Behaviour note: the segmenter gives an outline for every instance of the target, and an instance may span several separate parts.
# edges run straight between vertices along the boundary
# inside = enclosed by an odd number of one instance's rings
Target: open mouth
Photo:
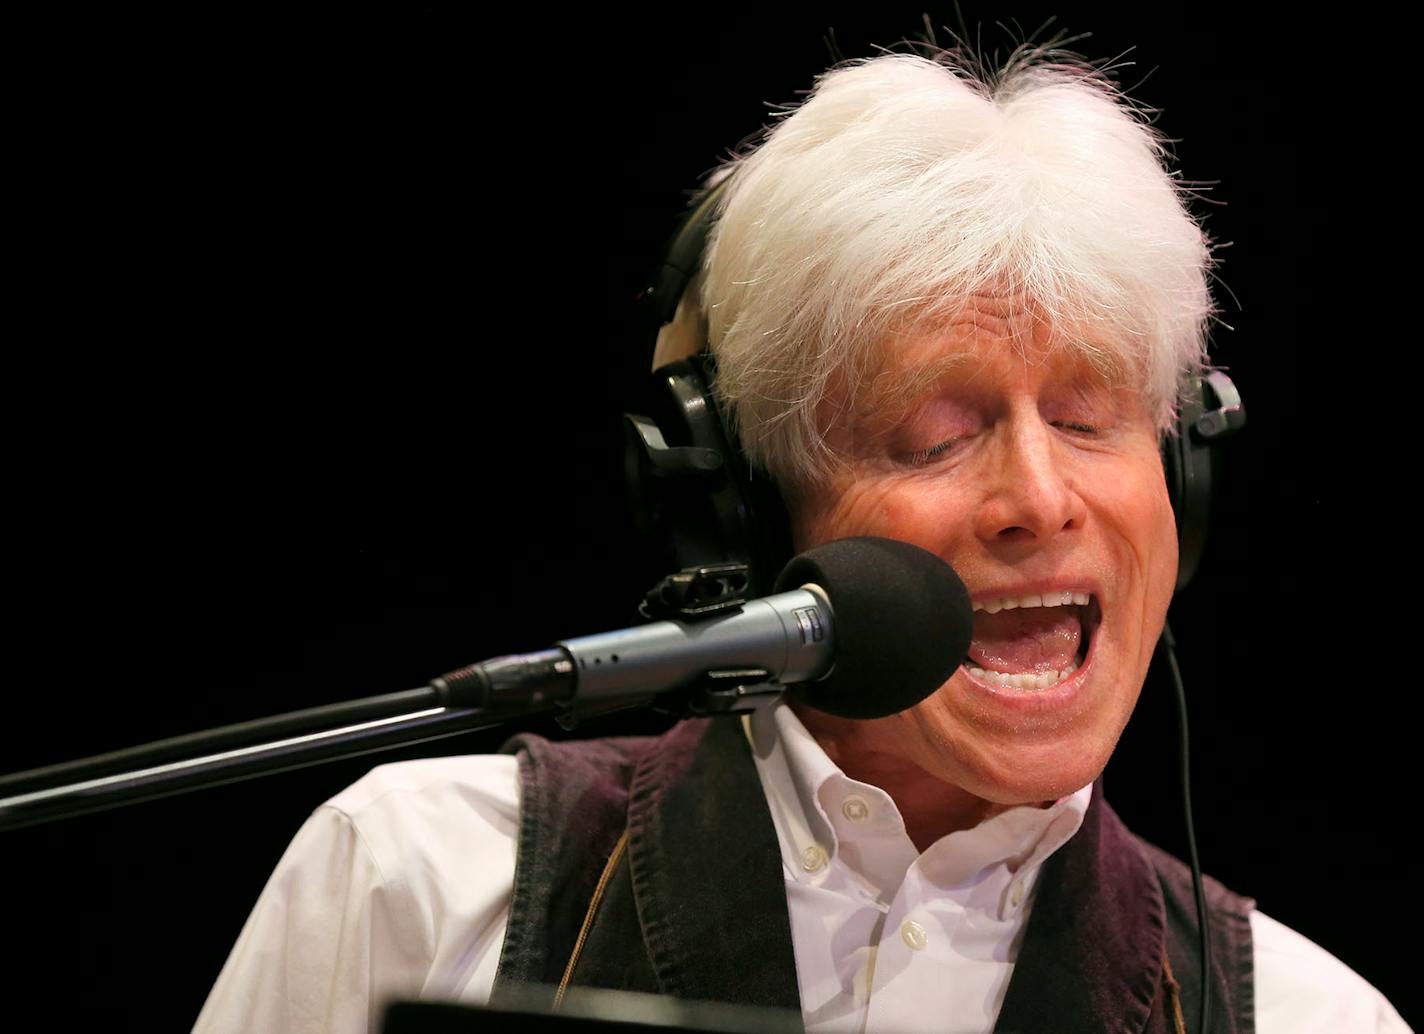
[[[1093,634],[1102,620],[1098,599],[1085,591],[1058,591],[1017,597],[1003,597],[974,603],[974,633],[968,657],[962,665],[972,678],[986,685],[1041,693],[1071,677],[1087,659]]]

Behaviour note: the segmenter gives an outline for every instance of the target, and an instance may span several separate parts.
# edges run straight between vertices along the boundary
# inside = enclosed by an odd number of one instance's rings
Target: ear
[[[657,337],[652,365],[652,369],[656,370],[672,362],[689,358],[706,348],[706,323],[699,302],[702,275],[699,271],[688,283],[678,303],[672,320],[662,326]]]

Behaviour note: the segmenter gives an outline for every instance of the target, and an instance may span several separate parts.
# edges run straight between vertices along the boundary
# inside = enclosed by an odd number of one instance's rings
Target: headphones
[[[739,594],[754,598],[770,594],[777,575],[791,556],[789,519],[780,495],[767,473],[749,464],[714,397],[715,362],[704,341],[698,353],[655,370],[646,402],[647,415],[624,414],[625,468],[635,523],[641,533],[660,545],[661,574],[734,561],[745,563],[747,583]],[[1186,586],[1198,567],[1207,537],[1217,460],[1215,444],[1245,426],[1245,410],[1235,384],[1221,371],[1209,371],[1196,382],[1179,412],[1175,433],[1164,435],[1161,446],[1164,471],[1180,541],[1177,592]],[[641,296],[655,309],[659,328],[672,322],[689,283],[698,272],[725,178],[701,198],[670,241],[653,283]]]

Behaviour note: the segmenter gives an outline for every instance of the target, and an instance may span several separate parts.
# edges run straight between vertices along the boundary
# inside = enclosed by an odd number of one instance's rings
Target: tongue
[[[974,633],[968,657],[976,665],[985,669],[1012,674],[1065,670],[1076,657],[1082,635],[1082,625],[1078,608],[1061,606],[1014,609],[991,614],[981,611],[975,613]]]

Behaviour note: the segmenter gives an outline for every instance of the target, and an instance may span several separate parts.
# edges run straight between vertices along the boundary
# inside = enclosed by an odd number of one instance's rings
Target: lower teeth
[[[965,665],[971,676],[981,681],[1002,687],[1033,691],[1039,691],[1047,689],[1070,677],[1080,667],[1076,661],[1070,661],[1069,666],[1061,671],[1048,671],[1036,673],[1025,673],[1009,674]]]

